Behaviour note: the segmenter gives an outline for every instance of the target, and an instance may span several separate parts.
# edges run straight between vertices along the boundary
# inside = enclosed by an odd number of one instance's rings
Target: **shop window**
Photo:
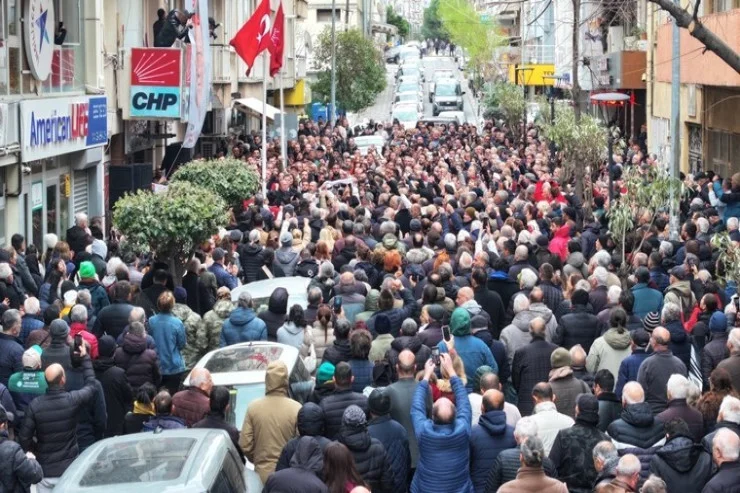
[[[66,31],[66,36],[64,40],[64,45],[79,44],[82,38],[82,25],[81,6],[79,0],[54,0],[55,12],[55,20],[57,24],[55,27],[55,38],[58,33],[57,29],[60,23],[63,23],[63,26]]]

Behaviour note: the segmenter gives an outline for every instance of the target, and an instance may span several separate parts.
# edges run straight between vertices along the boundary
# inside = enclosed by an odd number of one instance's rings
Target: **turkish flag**
[[[270,0],[262,0],[262,1],[252,15],[230,42],[230,45],[234,47],[237,53],[246,63],[248,67],[247,75],[254,64],[255,59],[263,50],[271,48],[271,19]]]
[[[271,32],[271,46],[270,51],[271,55],[270,70],[270,76],[273,77],[278,74],[283,65],[284,39],[285,41],[284,32],[284,15],[282,1],[281,1],[274,20]]]

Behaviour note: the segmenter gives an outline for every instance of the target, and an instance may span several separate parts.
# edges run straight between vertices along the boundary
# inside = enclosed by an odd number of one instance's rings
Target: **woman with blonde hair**
[[[338,234],[336,230],[327,226],[320,231],[319,236],[319,241],[317,244],[317,253],[319,243],[323,242],[327,246],[328,252],[333,251],[335,241]]]

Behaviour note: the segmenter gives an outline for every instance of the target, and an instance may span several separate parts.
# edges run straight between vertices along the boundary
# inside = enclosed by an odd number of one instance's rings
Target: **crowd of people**
[[[0,297],[3,301],[0,348],[0,453],[2,491],[50,491],[78,454],[102,438],[145,431],[206,427],[226,430],[242,459],[251,461],[267,493],[430,492],[740,492],[740,326],[736,288],[711,239],[726,232],[737,247],[740,204],[740,173],[728,178],[702,172],[684,178],[690,191],[682,206],[680,239],[670,238],[668,211],[637,218],[622,250],[608,231],[608,173],[612,172],[617,199],[625,191],[619,175],[625,166],[660,166],[635,140],[610,170],[592,165],[589,175],[594,203],[583,204],[571,183],[559,181],[563,168],[533,127],[527,128],[526,143],[518,144],[509,131],[494,125],[404,128],[389,123],[359,128],[305,121],[288,147],[287,168],[281,169],[278,143],[268,144],[268,194],[249,198],[234,212],[231,226],[198,248],[181,279],[175,279],[171,259],[150,258],[126,248],[125,238],[104,235],[100,222],[78,213],[64,241],[47,234],[43,253],[15,234],[9,248],[0,250]],[[249,341],[271,341],[295,347],[311,381],[307,392],[295,393],[285,363],[271,360],[265,371],[265,396],[250,403],[240,430],[228,421],[231,394],[195,363],[211,350]],[[267,279],[294,276],[309,278],[305,305],[290,305],[287,288],[275,288],[264,307],[238,286]],[[259,136],[233,144],[228,154],[257,169]],[[388,145],[363,153],[354,145],[355,135],[383,134]]]

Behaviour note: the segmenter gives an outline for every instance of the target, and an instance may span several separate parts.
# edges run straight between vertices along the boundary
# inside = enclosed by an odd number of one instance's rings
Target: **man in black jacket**
[[[325,420],[324,413],[320,406],[312,402],[306,402],[300,409],[297,416],[297,427],[299,436],[293,438],[287,442],[282,451],[276,466],[276,472],[282,469],[286,469],[290,467],[291,460],[298,447],[299,440],[303,437],[314,437],[322,450],[331,442],[327,438],[323,436],[325,432]]]
[[[64,472],[79,454],[76,432],[80,411],[85,407],[91,405],[95,395],[95,377],[91,361],[87,354],[86,346],[82,344],[79,351],[84,378],[83,388],[69,392],[65,391],[66,377],[64,368],[60,364],[54,363],[45,370],[45,377],[49,386],[47,393],[34,399],[29,405],[19,432],[19,442],[25,451],[34,451],[43,470],[44,478],[40,484],[39,491],[50,491]]]
[[[337,363],[334,374],[335,388],[333,393],[323,398],[319,404],[324,413],[325,418],[326,430],[325,436],[331,440],[337,439],[342,425],[342,419],[345,409],[353,404],[368,412],[367,398],[362,394],[354,392],[351,389],[353,379],[352,370],[349,364],[345,362]]]
[[[599,418],[598,427],[600,431],[606,432],[609,425],[618,419],[621,413],[622,408],[620,400],[613,391],[615,382],[614,377],[608,369],[602,369],[597,372],[594,378],[594,384],[593,391],[598,401],[599,406],[598,410]]]
[[[249,243],[238,246],[239,260],[242,271],[242,279],[244,283],[254,282],[258,280],[260,271],[264,263],[264,249],[260,244],[260,234],[259,230],[253,229],[249,234]]]
[[[20,445],[8,437],[8,415],[4,407],[0,404],[0,461],[5,467],[0,468],[0,486],[2,486],[4,491],[10,492],[27,491],[28,485],[39,483],[43,477],[43,472],[39,463],[35,460],[35,456],[29,452],[24,453]]]
[[[369,435],[366,418],[367,414],[367,406],[363,409],[354,404],[347,407],[342,414],[341,428],[337,436],[337,440],[345,445],[353,455],[357,471],[368,484],[372,491],[382,493],[389,493],[396,492],[392,467],[384,446],[379,440]]]
[[[650,472],[657,475],[664,480],[667,486],[667,491],[680,491],[688,493],[700,493],[711,476],[712,470],[712,462],[710,454],[702,449],[701,445],[694,442],[687,424],[681,418],[669,420],[665,425],[666,442],[664,446],[660,448],[652,459],[650,467]]]
[[[492,333],[494,338],[498,339],[504,327],[505,306],[500,295],[496,292],[489,289],[487,285],[487,274],[485,270],[477,268],[473,270],[471,277],[471,286],[474,292],[474,299],[490,317],[490,325],[489,329]]]
[[[322,362],[329,362],[336,366],[340,363],[348,361],[351,357],[350,352],[349,334],[351,329],[351,326],[348,320],[344,318],[341,318],[336,321],[334,328],[334,333],[335,339],[332,345],[326,348],[324,352]]]
[[[111,437],[123,434],[124,417],[133,405],[133,394],[124,369],[116,366],[113,358],[116,350],[115,340],[111,336],[107,335],[100,338],[98,347],[99,355],[98,359],[93,362],[96,377],[102,386],[107,416],[107,423],[104,437]]]
[[[122,334],[125,328],[129,323],[129,317],[134,306],[129,303],[129,298],[131,291],[131,284],[127,281],[118,281],[113,288],[113,299],[111,304],[103,308],[97,315],[93,329],[93,334],[99,339],[106,334],[112,336],[115,340]]]
[[[561,318],[555,335],[552,340],[556,344],[569,349],[577,344],[581,345],[586,353],[588,353],[595,339],[599,337],[601,332],[601,326],[598,319],[589,303],[589,295],[586,291],[578,289],[574,292],[571,298],[572,307],[572,311]]]
[[[536,317],[530,323],[530,332],[532,339],[530,343],[515,352],[512,364],[512,383],[519,396],[518,407],[522,416],[527,416],[531,414],[534,408],[534,403],[531,396],[532,390],[537,383],[548,381],[551,368],[550,354],[558,347],[545,340],[546,329],[545,322],[542,318]]]
[[[719,429],[715,435],[712,446],[712,454],[714,461],[718,467],[718,472],[707,484],[703,490],[703,493],[718,493],[737,490],[738,480],[740,473],[740,462],[738,459],[738,451],[740,448],[740,439],[736,433],[726,429]]]
[[[237,450],[242,461],[245,462],[245,458],[242,450],[239,444],[239,431],[232,425],[226,421],[226,415],[229,409],[230,403],[230,392],[225,386],[214,386],[211,390],[209,398],[210,402],[210,411],[203,419],[192,425],[192,428],[203,428],[220,429],[227,432]]]
[[[408,484],[410,468],[410,454],[408,433],[404,427],[390,417],[391,403],[390,394],[383,388],[374,389],[367,400],[372,420],[368,423],[369,436],[380,441],[383,445],[391,465],[394,477],[394,492],[403,493],[406,489]]]

